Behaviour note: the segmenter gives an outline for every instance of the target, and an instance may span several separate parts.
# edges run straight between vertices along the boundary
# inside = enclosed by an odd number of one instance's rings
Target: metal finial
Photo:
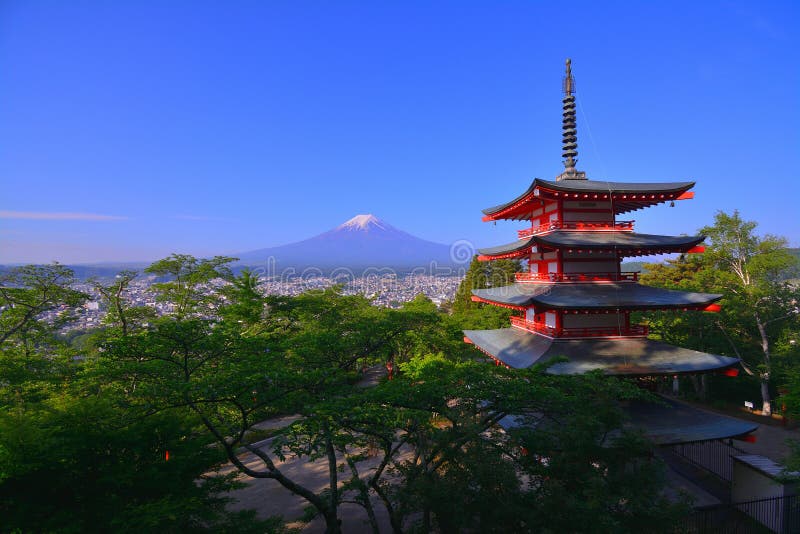
[[[566,73],[563,83],[564,96],[562,100],[563,105],[562,146],[562,155],[565,168],[564,177],[579,177],[575,167],[577,160],[577,139],[576,120],[575,99],[574,94],[575,83],[571,71],[571,59],[566,59]]]
[[[571,59],[567,58],[566,61],[566,75],[563,81],[563,90],[565,95],[572,95],[574,92],[574,87],[575,83],[571,71]]]

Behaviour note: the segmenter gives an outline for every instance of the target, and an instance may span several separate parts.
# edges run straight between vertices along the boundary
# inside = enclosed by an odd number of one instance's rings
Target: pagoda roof
[[[494,247],[479,249],[478,254],[485,256],[507,256],[517,253],[521,255],[534,246],[558,249],[572,247],[584,249],[611,249],[623,252],[634,252],[639,255],[673,252],[684,252],[694,247],[704,240],[706,236],[670,236],[634,233],[625,231],[583,231],[555,230],[544,234],[536,235],[510,243]]]
[[[686,191],[694,186],[696,182],[617,182],[593,180],[569,180],[551,181],[537,178],[532,183],[546,189],[569,192],[635,193],[678,193]]]
[[[464,330],[465,336],[480,350],[512,368],[525,368],[561,357],[567,360],[551,365],[546,371],[551,374],[571,375],[600,370],[609,375],[641,376],[648,375],[667,375],[704,372],[724,369],[736,365],[740,359],[691,350],[644,338],[630,338],[565,340],[553,339],[515,328],[504,328],[492,330]]]
[[[621,409],[627,416],[627,426],[641,431],[649,439],[657,445],[670,445],[731,438],[746,435],[757,429],[759,424],[724,415],[718,414],[702,409],[659,395],[656,402],[637,400],[622,403]],[[534,413],[533,419],[518,415],[509,415],[499,421],[499,425],[505,429],[521,428],[538,419]]]
[[[629,194],[639,195],[644,194],[663,194],[667,197],[648,201],[642,198],[638,202],[632,201],[621,202],[616,199],[614,203],[615,213],[622,213],[674,199],[694,186],[696,182],[619,182],[588,180],[567,180],[553,181],[536,178],[524,192],[514,199],[508,202],[482,210],[485,215],[485,220],[491,220],[495,218],[523,219],[527,217],[518,213],[516,209],[505,217],[502,212],[515,207],[521,207],[537,198],[536,189],[565,193],[589,193],[622,195]]]
[[[698,293],[664,289],[628,282],[611,282],[602,284],[588,283],[550,283],[524,284],[518,283],[501,287],[472,290],[473,295],[483,300],[517,307],[534,306],[546,309],[644,309],[691,308],[704,307],[722,298],[721,294]]]
[[[658,445],[669,445],[730,438],[749,434],[758,428],[759,424],[693,407],[684,403],[660,396],[661,403],[639,402],[631,402],[623,408],[629,419],[629,423],[632,427],[643,430],[646,436]]]

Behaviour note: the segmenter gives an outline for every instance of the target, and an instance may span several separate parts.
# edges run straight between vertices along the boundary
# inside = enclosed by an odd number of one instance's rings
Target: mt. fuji
[[[314,267],[327,271],[337,268],[362,269],[371,267],[407,270],[417,267],[445,266],[464,265],[451,259],[451,246],[423,240],[394,227],[371,214],[359,214],[331,230],[305,240],[285,245],[246,252],[239,254],[239,264],[250,266],[265,266],[273,257],[278,270],[292,267],[299,269]]]
[[[336,230],[365,231],[369,231],[372,229],[385,230],[387,227],[392,228],[372,214],[360,214],[362,215],[357,215],[337,227]]]

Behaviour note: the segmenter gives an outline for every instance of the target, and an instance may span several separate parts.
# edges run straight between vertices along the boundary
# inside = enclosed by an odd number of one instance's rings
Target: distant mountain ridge
[[[245,267],[257,269],[263,276],[287,274],[287,269],[293,269],[298,276],[308,269],[315,269],[327,274],[337,269],[349,269],[355,277],[364,274],[367,269],[391,269],[401,274],[424,269],[428,272],[433,268],[466,268],[475,251],[467,241],[456,242],[451,256],[451,246],[425,240],[398,229],[371,214],[359,214],[331,230],[301,241],[284,245],[227,255],[239,258],[232,266],[235,272]],[[105,280],[112,279],[118,272],[128,269],[142,272],[151,262],[99,262],[90,264],[68,264],[80,281],[92,277]],[[15,265],[0,265],[0,274],[12,269]]]
[[[272,264],[279,270],[290,268],[297,269],[317,268],[325,272],[339,268],[349,269],[386,268],[405,270],[422,267],[441,266],[452,266],[456,263],[451,257],[451,246],[424,240],[394,227],[371,214],[359,214],[331,230],[305,240],[285,245],[244,252],[235,256],[239,258],[237,265],[267,268]]]

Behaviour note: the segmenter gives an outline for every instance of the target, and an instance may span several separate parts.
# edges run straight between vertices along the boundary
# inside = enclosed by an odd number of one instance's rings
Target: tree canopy
[[[135,273],[122,273],[110,285],[94,284],[107,313],[105,326],[79,349],[64,342],[54,323],[5,305],[0,322],[13,331],[0,346],[0,513],[8,530],[281,531],[281,520],[257,521],[252,512],[231,513],[225,495],[237,482],[213,473],[225,461],[234,466],[238,476],[272,479],[308,502],[314,514],[323,518],[328,532],[340,532],[340,506],[347,501],[361,505],[374,532],[381,514],[388,517],[393,531],[567,531],[618,532],[655,524],[667,531],[683,509],[661,498],[662,469],[646,440],[625,427],[619,403],[647,395],[633,385],[596,376],[554,377],[539,368],[515,371],[486,364],[481,354],[462,342],[461,328],[496,321],[469,308],[446,315],[422,295],[397,310],[373,307],[364,297],[341,295],[338,290],[310,291],[295,297],[263,296],[252,272],[231,273],[228,258],[205,260],[175,254],[147,269],[160,278],[150,287],[159,309],[134,307],[128,294]],[[84,296],[69,289],[69,271],[55,266],[21,271],[6,294],[48,310],[74,308]],[[328,479],[324,487],[311,486],[280,468],[281,460],[290,456],[321,463]],[[255,425],[274,416],[293,414],[294,422],[264,438]],[[365,371],[387,366],[394,372],[375,383],[366,381]],[[518,428],[502,425],[512,414],[525,424]],[[244,463],[242,453],[253,454],[257,461]]]
[[[713,225],[702,228],[698,232],[707,236],[708,244],[704,254],[684,257],[661,264],[647,264],[647,272],[641,277],[642,283],[669,288],[722,294],[722,311],[718,314],[665,312],[649,314],[651,332],[663,339],[699,350],[740,357],[746,372],[757,378],[762,399],[762,414],[771,414],[775,372],[779,375],[796,366],[797,349],[790,341],[800,328],[800,287],[791,279],[797,275],[800,260],[788,250],[785,238],[770,235],[760,236],[755,233],[757,223],[743,220],[738,212],[731,214],[718,212]]]

